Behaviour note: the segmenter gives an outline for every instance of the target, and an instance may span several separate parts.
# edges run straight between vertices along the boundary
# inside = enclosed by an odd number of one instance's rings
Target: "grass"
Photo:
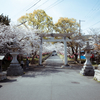
[[[31,61],[32,59],[33,58],[29,58],[27,59]]]
[[[78,62],[80,62],[83,64],[86,60],[84,59],[78,59],[78,61],[77,63],[74,58],[71,58],[67,57],[68,62],[72,63],[73,64],[78,64]],[[61,59],[64,60],[64,55],[58,54]]]
[[[48,56],[48,54],[47,54],[43,56],[42,54],[42,59]]]
[[[75,60],[68,57],[67,56],[67,60],[70,61],[75,61]],[[58,54],[62,60],[63,58],[64,60],[64,55]]]
[[[92,66],[97,67],[98,67],[98,64],[92,64]]]
[[[39,58],[34,58],[34,64],[38,64],[39,62]],[[42,55],[42,59],[48,56],[50,54],[45,54],[47,55]],[[30,62],[32,59],[33,58],[30,58]]]
[[[73,59],[69,59],[71,58],[67,57],[68,61],[76,61]]]
[[[93,79],[96,81],[100,83],[100,81],[96,80],[98,79],[94,77]]]

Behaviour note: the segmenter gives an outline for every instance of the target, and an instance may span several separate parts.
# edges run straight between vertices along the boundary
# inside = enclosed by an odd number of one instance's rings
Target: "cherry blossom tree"
[[[91,38],[90,36],[89,40],[92,46],[93,45],[94,46],[94,50],[96,50],[98,52],[100,49],[100,29],[98,28],[90,28],[90,30],[88,32],[91,34]]]
[[[1,51],[3,52],[6,48],[7,52],[11,52],[12,51],[8,48],[12,46],[13,46],[15,42],[16,42],[16,43],[18,46],[20,51],[24,53],[30,54],[31,53],[35,53],[35,50],[36,52],[39,48],[39,44],[40,40],[38,35],[36,34],[37,32],[37,30],[29,30],[22,28],[20,28],[15,26],[11,26],[1,25],[0,23],[0,46],[2,49]]]
[[[43,44],[43,53],[47,52],[51,52],[55,50],[56,52],[60,52],[60,53],[64,54],[64,44],[59,42],[54,44],[45,42]]]

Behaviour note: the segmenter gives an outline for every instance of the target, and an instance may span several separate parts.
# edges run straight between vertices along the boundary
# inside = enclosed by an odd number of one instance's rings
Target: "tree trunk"
[[[36,51],[33,55],[32,59],[31,64],[34,64],[35,61],[34,58],[36,56],[37,52]]]
[[[75,54],[75,61],[77,61],[78,56],[79,55]]]
[[[74,46],[72,42],[70,42],[71,47],[70,45],[72,51],[72,55],[73,53],[75,57],[75,61],[79,61],[77,60],[78,58],[78,54],[77,56],[78,48],[78,44],[75,44],[74,42]],[[70,38],[69,37],[69,39],[70,39]]]
[[[72,53],[73,53],[75,57],[75,61],[79,61],[76,59],[78,58],[77,51],[78,48],[76,48],[76,52],[74,52],[74,47],[72,47]]]

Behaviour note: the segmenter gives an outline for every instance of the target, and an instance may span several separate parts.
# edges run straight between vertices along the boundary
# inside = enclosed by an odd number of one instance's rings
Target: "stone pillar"
[[[66,37],[64,37],[64,55],[65,55],[64,59],[65,61],[63,66],[61,67],[68,67],[69,65],[68,66],[67,55],[67,48]]]
[[[41,38],[40,44],[39,57],[39,65],[42,65],[42,36]]]
[[[23,74],[23,70],[19,63],[17,59],[17,55],[20,53],[16,52],[12,52],[14,53],[9,53],[11,54],[13,58],[9,67],[8,66],[7,75],[10,76],[15,76],[22,75]]]
[[[67,48],[66,37],[64,37],[64,52],[65,56],[64,61],[65,59],[65,65],[67,65]]]
[[[80,72],[82,75],[87,76],[94,76],[94,70],[92,65],[90,61],[91,54],[89,53],[91,52],[85,51],[85,54],[86,60],[82,69]]]

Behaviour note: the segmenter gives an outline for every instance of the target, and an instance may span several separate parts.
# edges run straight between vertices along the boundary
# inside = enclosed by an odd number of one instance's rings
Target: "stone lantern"
[[[86,60],[82,69],[80,72],[82,75],[87,76],[94,76],[94,69],[92,65],[90,60],[91,54],[91,52],[90,51],[94,49],[90,47],[89,42],[87,42],[87,44],[85,48],[83,49],[85,52],[85,54]]]
[[[9,67],[8,66],[7,75],[10,76],[15,76],[22,75],[23,74],[23,70],[19,63],[17,59],[17,55],[19,54],[18,51],[19,47],[17,43],[15,42],[13,42],[13,45],[7,47],[11,50],[11,53],[9,54],[11,54],[13,58]]]

